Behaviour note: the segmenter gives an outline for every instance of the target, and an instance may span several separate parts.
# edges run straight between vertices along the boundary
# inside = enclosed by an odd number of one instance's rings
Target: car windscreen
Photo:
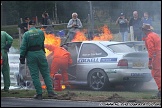
[[[115,53],[121,53],[134,52],[135,50],[136,49],[132,48],[125,44],[116,44],[107,46],[109,48]]]

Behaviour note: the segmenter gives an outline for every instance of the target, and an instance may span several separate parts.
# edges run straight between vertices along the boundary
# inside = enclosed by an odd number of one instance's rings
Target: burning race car
[[[102,41],[83,41],[81,42],[72,42],[66,43],[68,49],[67,49],[71,54],[73,61],[73,62],[72,66],[68,68],[69,80],[70,84],[79,86],[82,85],[87,85],[90,89],[95,90],[103,90],[112,86],[119,85],[124,85],[127,89],[132,90],[141,88],[143,83],[146,82],[150,81],[152,78],[151,73],[147,66],[148,59],[148,55],[143,42],[124,42]],[[49,62],[50,59],[50,55],[47,58]]]

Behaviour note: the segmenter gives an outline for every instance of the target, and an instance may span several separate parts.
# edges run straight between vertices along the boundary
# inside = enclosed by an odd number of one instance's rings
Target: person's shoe
[[[160,91],[157,93],[157,96],[160,100],[161,98],[161,91]]]
[[[51,92],[52,93],[48,93],[48,97],[57,97],[57,93]]]
[[[9,89],[3,89],[0,91],[5,92],[9,92]]]
[[[38,95],[34,95],[34,99],[41,100],[42,100],[42,94],[36,94]]]

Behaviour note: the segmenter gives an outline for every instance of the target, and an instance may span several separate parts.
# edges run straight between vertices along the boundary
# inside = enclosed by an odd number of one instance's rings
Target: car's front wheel
[[[101,69],[95,69],[91,71],[88,76],[88,82],[90,89],[97,91],[103,90],[106,89],[107,85],[108,87],[108,78],[105,72]]]

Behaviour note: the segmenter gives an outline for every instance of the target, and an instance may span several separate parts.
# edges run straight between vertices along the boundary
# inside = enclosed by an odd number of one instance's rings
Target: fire
[[[98,35],[93,36],[92,42],[93,41],[97,41],[95,40],[104,41],[111,40],[113,38],[112,34],[109,29],[107,25],[105,25],[97,30],[101,31],[102,32]],[[47,34],[44,29],[40,28],[44,31],[45,37],[44,45],[45,44],[49,44],[57,46],[60,46],[61,44],[61,38],[57,36],[54,34]],[[81,41],[87,41],[89,40],[85,34],[88,32],[86,31],[88,30],[84,29],[81,31],[77,31],[75,35],[73,40],[72,41],[72,42]],[[46,57],[47,56],[52,52],[50,51],[45,48],[46,53]]]
[[[45,35],[45,39],[44,44],[48,44],[58,46],[62,45],[61,44],[61,38],[56,36],[55,34],[48,34],[42,29],[43,30]],[[46,53],[46,57],[47,56],[52,52],[50,51],[45,48]]]
[[[107,25],[105,25],[97,30],[101,31],[101,33],[97,36],[96,34],[92,40],[102,40],[100,41],[104,40],[102,41],[107,40],[111,40],[113,37],[110,30],[109,29]],[[45,29],[40,28],[44,31],[45,37],[45,42],[43,43],[48,44],[50,44],[58,46],[60,46],[61,42],[61,38],[56,36],[55,34],[48,34],[43,30]],[[73,38],[72,42],[79,41],[84,41],[88,40],[86,35],[84,35],[88,32],[86,31],[88,30],[84,29],[81,31],[77,31],[75,37],[74,35],[74,40]],[[46,49],[46,54],[49,55],[49,53]]]
[[[41,86],[44,91],[46,88],[47,88],[45,84]],[[63,90],[67,87],[65,85],[62,85],[62,90]]]
[[[83,32],[77,31],[75,37],[74,35],[74,40],[73,38],[72,42],[79,41],[83,41],[87,40],[87,39]]]
[[[112,34],[109,29],[107,25],[105,25],[97,30],[101,31],[101,33],[97,36],[96,34],[93,38],[92,41],[98,40],[103,41],[111,40],[113,38]],[[86,35],[85,37],[85,33],[88,31],[84,29],[85,30],[79,31],[77,31],[75,35],[73,40],[71,41],[73,42],[80,41],[84,41],[88,40],[87,37]]]
[[[102,41],[106,40],[104,41],[111,40],[113,37],[107,25],[105,25],[102,27],[101,28],[102,33],[98,36],[94,36],[93,40],[104,40]]]
[[[46,85],[42,85],[42,89],[46,89]]]
[[[105,25],[99,29],[102,33],[101,33],[97,36],[98,35],[94,36],[95,37],[91,40],[93,41],[98,40],[103,41],[107,40],[111,40],[113,37],[107,25]],[[47,34],[44,29],[40,29],[43,30],[45,35],[45,39],[44,44],[49,44],[57,46],[60,46],[61,44],[61,38],[56,36],[55,34]],[[81,31],[76,32],[76,33],[73,40],[72,41],[72,42],[81,41],[88,41],[87,36],[85,35],[87,32],[88,31],[84,29]],[[45,48],[46,54],[47,57],[50,53],[51,55],[51,51],[50,51]],[[42,86],[42,89],[46,89],[46,85],[44,83]],[[64,85],[62,85],[62,89],[64,89],[67,87]]]

